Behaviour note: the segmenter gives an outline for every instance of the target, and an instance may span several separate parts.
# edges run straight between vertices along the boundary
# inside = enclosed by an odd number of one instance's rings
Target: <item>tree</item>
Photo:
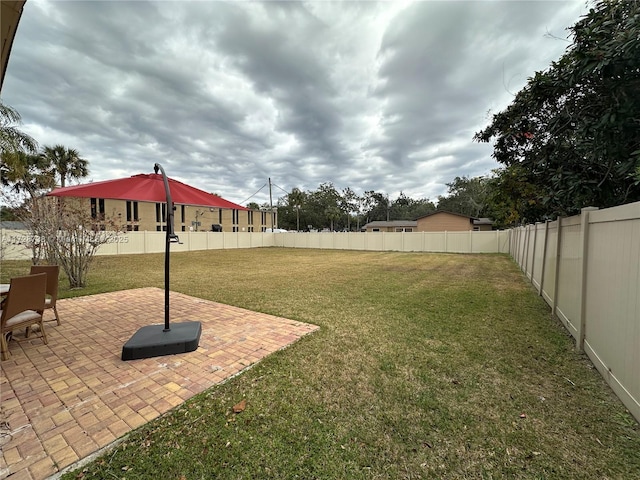
[[[51,172],[47,170],[47,163],[38,155],[29,154],[22,151],[3,151],[0,163],[0,174],[2,186],[7,187],[16,194],[27,194],[32,198],[36,196],[41,192],[55,186],[55,180]]]
[[[357,194],[349,187],[342,189],[340,207],[341,211],[346,214],[346,226],[347,230],[351,231],[351,222],[352,214],[356,213],[355,214],[359,221],[360,205],[360,200]]]
[[[310,212],[305,212],[306,214],[311,213],[313,216],[313,222],[309,223],[321,228],[323,227],[332,229],[336,229],[336,220],[340,219],[342,211],[340,207],[342,202],[341,196],[330,181],[319,185],[318,190],[311,192],[308,197],[307,202]]]
[[[488,203],[486,215],[494,220],[494,228],[506,228],[520,224],[549,218],[542,203],[531,200],[537,196],[537,186],[532,183],[531,176],[521,165],[516,164],[499,169],[493,171],[494,175],[489,178],[487,183],[488,193]]]
[[[501,172],[513,178],[527,176],[519,195],[523,199],[522,206],[538,213],[531,221],[547,216],[576,214],[584,206],[607,207],[640,200],[640,184],[638,174],[640,163],[640,25],[640,2],[599,1],[587,14],[570,29],[573,41],[563,56],[544,72],[536,72],[506,110],[493,116],[491,124],[474,136],[475,140],[494,143],[493,157],[507,168]],[[524,212],[517,212],[516,216],[525,217]]]
[[[37,143],[33,138],[19,130],[17,126],[21,124],[21,116],[15,109],[5,104],[0,99],[0,154],[20,152],[29,153],[35,153],[37,149]]]
[[[384,221],[390,219],[390,211],[389,213],[390,203],[388,195],[373,191],[365,191],[363,199],[364,210],[364,214],[367,220],[367,223],[373,221]]]
[[[288,195],[289,199],[289,205],[295,210],[296,214],[296,231],[300,231],[300,209],[301,209],[305,199],[305,194],[301,190],[296,187],[292,189],[292,192]]]
[[[85,177],[89,174],[88,165],[88,161],[80,157],[78,150],[67,148],[62,145],[57,145],[53,147],[49,146],[45,146],[41,155],[44,160],[48,162],[52,170],[60,179],[60,186],[65,187],[67,180],[73,180]]]
[[[29,225],[31,233],[31,248],[34,253],[33,264],[39,263],[40,255],[46,255],[50,264],[59,264],[67,276],[70,288],[81,288],[86,286],[89,268],[98,249],[101,245],[117,241],[117,237],[124,231],[124,226],[115,218],[93,219],[86,199],[66,198],[64,202],[58,202],[57,198],[41,196],[29,200],[31,214],[24,219]]]
[[[452,182],[446,184],[448,188],[448,196],[438,196],[438,209],[466,215],[476,218],[487,215],[489,204],[489,179],[481,176],[472,178],[456,176]]]

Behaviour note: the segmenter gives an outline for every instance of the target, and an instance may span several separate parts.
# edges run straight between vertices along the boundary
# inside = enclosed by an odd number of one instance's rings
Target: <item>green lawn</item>
[[[319,325],[321,329],[235,378],[200,395],[178,409],[132,433],[118,448],[63,478],[171,479],[338,478],[388,479],[411,478],[482,479],[511,478],[608,478],[625,479],[640,478],[640,429],[585,356],[574,351],[572,339],[550,315],[548,306],[528,285],[516,265],[504,255],[457,255],[305,250],[273,248],[173,253],[171,288],[187,294]],[[98,257],[91,270],[88,289],[61,292],[61,297],[146,286],[163,286],[163,255]],[[4,262],[2,279],[26,268],[25,263]],[[235,415],[231,407],[246,398],[246,411]]]

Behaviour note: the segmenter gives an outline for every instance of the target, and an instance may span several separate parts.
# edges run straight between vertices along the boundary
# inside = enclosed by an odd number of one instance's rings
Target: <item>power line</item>
[[[284,192],[284,193],[288,194],[291,193],[285,190],[281,187],[273,183],[271,184],[274,186],[275,186]]]
[[[249,197],[243,201],[242,200],[241,204],[245,204],[245,202],[246,202],[259,193],[267,184],[265,183],[265,184],[253,194]]]

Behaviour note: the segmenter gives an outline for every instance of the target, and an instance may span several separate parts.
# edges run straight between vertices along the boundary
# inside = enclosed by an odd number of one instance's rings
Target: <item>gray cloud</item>
[[[582,0],[555,2],[271,2],[119,2],[29,0],[25,6],[2,92],[3,100],[23,115],[24,129],[43,145],[61,143],[78,150],[90,161],[91,179],[102,180],[151,171],[153,163],[161,162],[170,176],[239,203],[254,194],[269,179],[282,188],[316,189],[321,182],[332,182],[340,189],[350,186],[358,193],[373,189],[394,196],[402,191],[413,197],[437,198],[456,175],[485,175],[495,166],[489,146],[472,143],[472,135],[488,122],[487,112],[503,109],[530,76],[559,57],[568,44],[544,35],[549,32],[561,38],[585,10]],[[264,189],[251,199],[262,203],[269,198]]]

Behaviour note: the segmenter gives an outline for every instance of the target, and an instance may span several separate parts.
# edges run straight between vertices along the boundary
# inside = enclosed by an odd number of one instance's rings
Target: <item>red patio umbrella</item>
[[[163,203],[166,201],[166,195],[164,182],[162,174],[139,174],[126,178],[102,181],[60,188],[55,189],[47,194],[53,196],[115,199]],[[177,204],[245,210],[249,210],[242,206],[173,179],[167,178],[173,202]]]

